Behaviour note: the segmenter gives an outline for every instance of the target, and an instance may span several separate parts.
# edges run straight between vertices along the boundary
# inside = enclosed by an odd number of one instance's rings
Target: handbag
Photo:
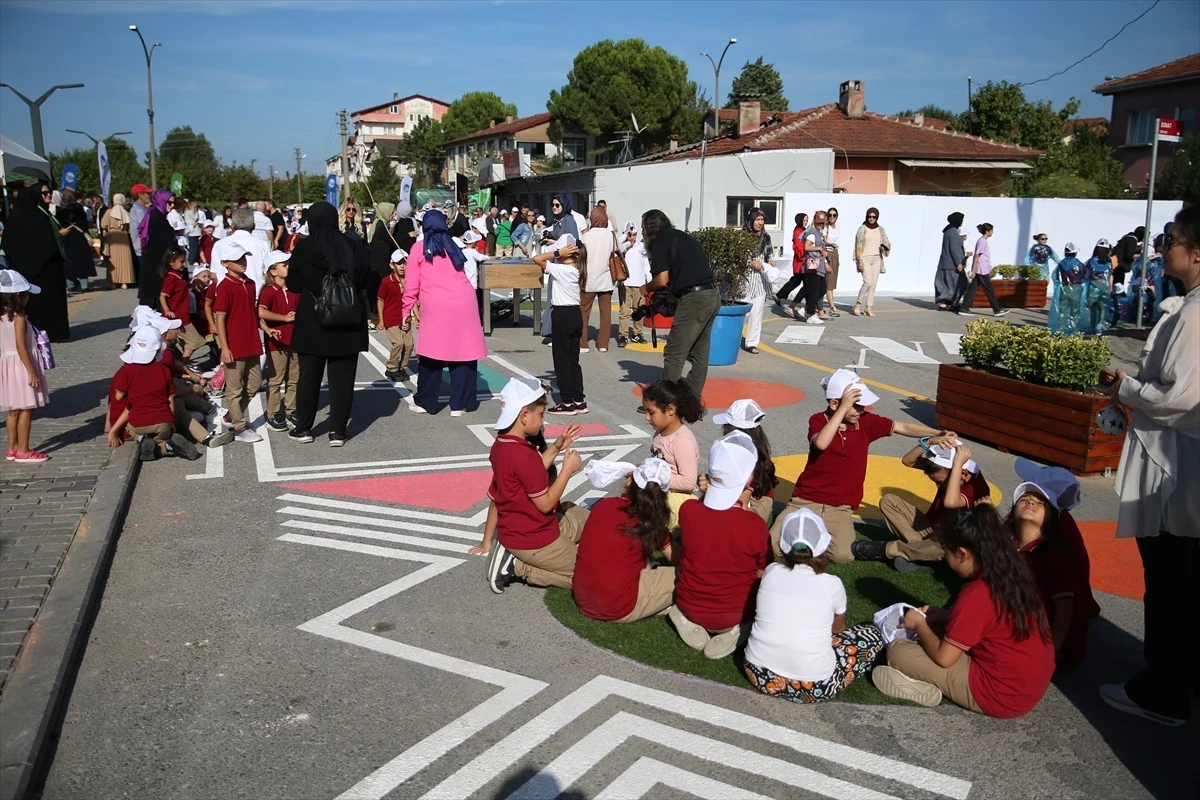
[[[613,234],[613,248],[609,257],[609,265],[610,275],[614,283],[625,281],[629,278],[629,274],[627,264],[624,256],[619,249],[615,232]]]
[[[34,335],[36,351],[43,370],[50,370],[55,368],[56,364],[48,334],[34,326],[30,325]]]
[[[362,324],[364,320],[364,309],[357,290],[347,270],[339,270],[327,274],[322,280],[321,294],[316,298],[315,313],[317,322],[324,327],[352,327]]]

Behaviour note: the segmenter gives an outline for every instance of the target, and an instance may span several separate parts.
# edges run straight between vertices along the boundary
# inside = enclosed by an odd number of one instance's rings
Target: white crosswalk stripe
[[[867,348],[897,363],[914,364],[939,364],[940,362],[924,354],[920,347],[920,343],[913,343],[916,347],[909,347],[892,339],[883,337],[860,337],[854,336],[850,338]]]
[[[775,341],[776,344],[818,345],[826,329],[820,326],[800,325],[788,325]]]

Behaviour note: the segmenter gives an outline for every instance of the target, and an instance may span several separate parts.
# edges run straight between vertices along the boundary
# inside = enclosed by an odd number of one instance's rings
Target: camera
[[[640,321],[649,316],[670,317],[675,315],[678,299],[668,291],[662,290],[653,293],[640,305],[634,308],[630,317],[635,321]],[[652,346],[657,350],[657,328],[650,325]]]

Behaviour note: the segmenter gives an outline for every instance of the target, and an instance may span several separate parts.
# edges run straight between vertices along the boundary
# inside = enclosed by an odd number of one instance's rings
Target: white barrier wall
[[[1080,258],[1086,261],[1099,238],[1107,238],[1113,245],[1122,235],[1145,223],[1145,201],[1068,199],[937,197],[933,196],[788,193],[784,205],[788,227],[784,243],[786,263],[790,271],[791,239],[795,213],[804,212],[811,217],[816,209],[839,208],[840,247],[840,266],[837,296],[854,296],[861,284],[853,265],[853,241],[868,207],[877,207],[892,245],[892,256],[886,260],[887,271],[880,279],[876,294],[932,298],[934,277],[947,215],[956,211],[966,215],[961,231],[967,234],[966,251],[970,253],[979,235],[975,226],[987,221],[996,227],[990,245],[993,264],[1023,264],[1035,234],[1046,233],[1055,252],[1062,256],[1064,243],[1072,242],[1078,246]],[[1151,232],[1158,234],[1182,207],[1181,201],[1158,201],[1154,202]]]

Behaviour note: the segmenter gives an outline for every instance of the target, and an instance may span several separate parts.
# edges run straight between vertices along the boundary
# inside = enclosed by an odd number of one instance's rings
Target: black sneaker
[[[288,435],[289,439],[294,442],[304,444],[311,443],[314,441],[314,437],[310,431],[292,430]]]
[[[632,337],[628,340],[633,343],[644,344],[648,342],[642,334],[637,334]]]
[[[171,436],[168,445],[172,452],[190,461],[198,460],[202,455],[193,444],[180,434],[176,433]]]
[[[867,539],[856,539],[851,545],[851,553],[855,560],[866,561],[883,561],[887,559],[886,554],[886,543]]]
[[[619,348],[623,348],[627,346],[628,341],[625,335],[620,335],[617,339],[617,345]]]
[[[390,381],[395,382],[399,382],[403,380],[403,376],[395,371],[385,371],[385,378]]]
[[[289,429],[285,418],[282,414],[266,419],[266,425],[272,430],[278,432],[285,432]]]
[[[998,317],[1007,315],[1011,313],[1011,309],[1004,308],[1000,310],[995,312],[993,316]]]
[[[561,403],[561,402],[546,411],[549,414],[564,416],[574,415],[578,413],[576,404]]]
[[[344,434],[337,434],[330,432],[328,436],[329,440],[329,447],[342,447],[345,443],[345,438]]]
[[[223,447],[234,441],[235,435],[232,430],[227,429],[219,433],[212,433],[201,442],[207,447],[212,448]]]
[[[515,557],[498,542],[494,540],[489,558],[487,573],[488,584],[493,593],[501,594],[515,578]]]
[[[159,456],[157,446],[153,438],[143,435],[138,444],[138,451],[139,459],[144,462],[149,462],[157,460]]]
[[[584,414],[588,413],[588,409],[586,401],[581,401],[574,404],[575,414]]]
[[[294,414],[290,414],[285,417],[286,423],[289,429],[294,430],[297,426],[297,420]]]
[[[975,313],[965,308],[960,307],[956,307],[951,309],[958,315],[963,316],[975,316]]]

